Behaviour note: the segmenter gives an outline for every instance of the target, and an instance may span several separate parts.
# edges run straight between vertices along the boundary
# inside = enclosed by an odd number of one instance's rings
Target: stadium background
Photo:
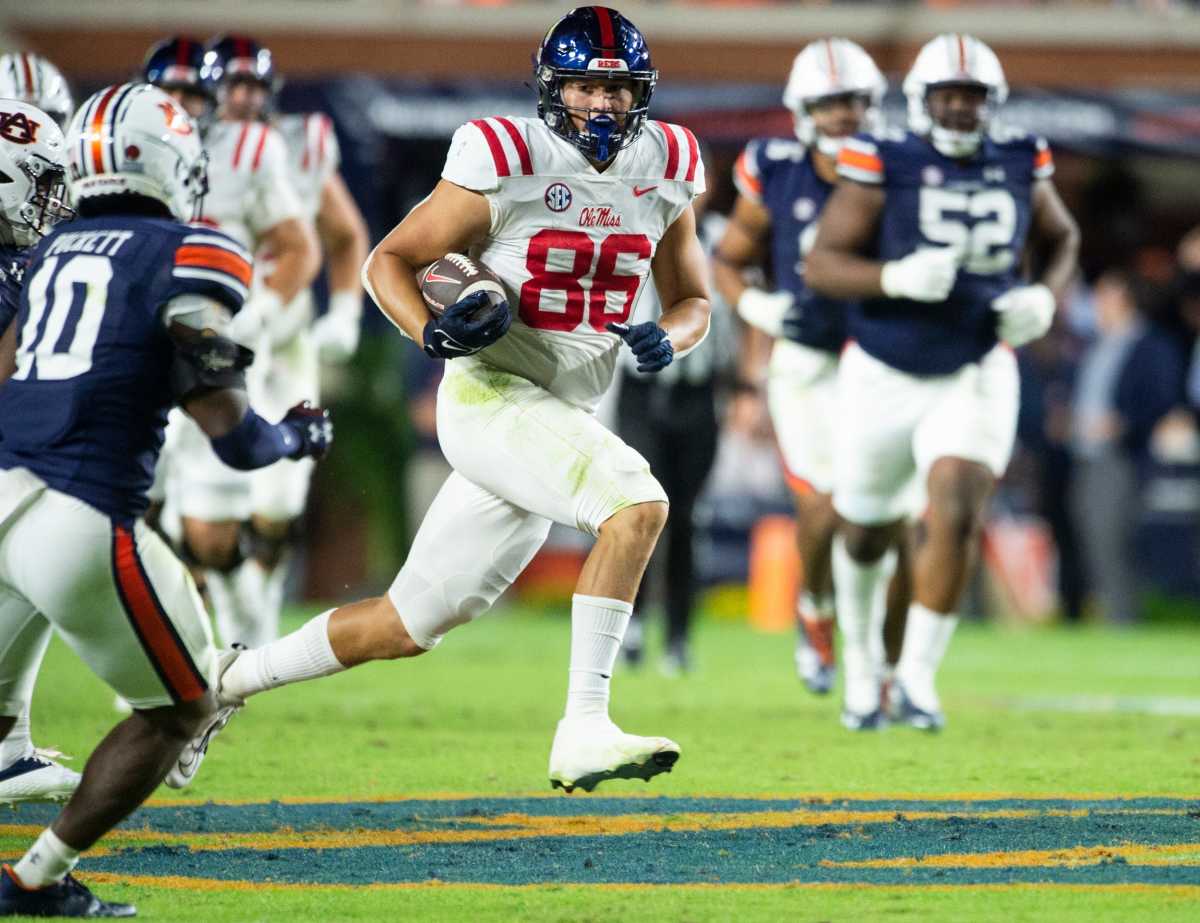
[[[1139,631],[1116,630],[1086,606],[1084,631],[1015,624],[1065,621],[1053,524],[1066,515],[1073,374],[1095,336],[1094,283],[1114,268],[1134,273],[1143,305],[1196,369],[1186,314],[1200,260],[1183,241],[1200,222],[1200,12],[1193,3],[820,3],[690,2],[619,5],[647,33],[661,77],[655,115],[689,124],[707,145],[716,210],[731,205],[730,164],[749,136],[790,131],[779,97],[793,56],[808,40],[833,33],[861,41],[896,86],[921,43],[938,31],[966,30],[993,45],[1014,89],[1006,117],[1051,139],[1058,168],[1056,183],[1083,228],[1082,280],[1054,335],[1026,353],[1021,449],[993,506],[985,567],[943,674],[952,725],[945,735],[849,735],[836,724],[836,703],[805,696],[790,669],[790,638],[744,629],[744,617],[773,628],[787,622],[794,568],[784,519],[790,505],[762,413],[731,397],[718,471],[701,511],[700,550],[706,593],[696,676],[682,683],[620,669],[614,714],[633,729],[665,729],[688,751],[681,770],[645,789],[613,786],[607,797],[537,798],[565,660],[565,601],[583,546],[561,532],[505,607],[522,618],[486,620],[415,664],[381,665],[258,699],[212,749],[200,785],[181,795],[164,789],[81,865],[82,875],[114,899],[135,899],[149,919],[385,919],[403,910],[413,919],[608,919],[635,911],[668,919],[868,918],[907,913],[921,919],[1192,919],[1200,880],[1196,825],[1200,762],[1196,752],[1200,463],[1193,431],[1138,448],[1140,512],[1127,546],[1144,589]],[[528,60],[545,27],[569,4],[379,0],[0,0],[0,47],[42,52],[66,71],[78,101],[103,84],[132,75],[150,43],[169,33],[249,32],[271,48],[284,78],[280,109],[328,111],[339,133],[346,177],[377,239],[434,184],[453,127],[477,115],[533,112]],[[391,580],[442,466],[431,437],[434,366],[368,307],[363,345],[351,366],[326,370],[339,443],[317,475],[286,629],[333,601],[377,591]],[[82,757],[113,723],[109,694],[55,643],[33,702],[37,737]],[[26,806],[0,824],[0,854],[17,856],[49,813]],[[889,121],[899,124],[903,107],[895,90],[887,99]]]

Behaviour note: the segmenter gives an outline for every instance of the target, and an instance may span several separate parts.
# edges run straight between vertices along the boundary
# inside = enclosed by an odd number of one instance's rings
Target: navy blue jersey
[[[182,225],[169,220],[112,216],[77,220],[52,232],[32,252],[17,318],[16,372],[0,390],[0,468],[26,467],[52,486],[117,519],[133,518],[144,511],[168,411],[173,402],[168,379],[175,350],[163,318],[162,306],[176,297],[195,294],[239,310],[252,274],[248,254],[239,244],[219,232]]]
[[[0,246],[0,336],[2,336],[17,313],[28,254],[28,250],[7,246]]]
[[[847,303],[827,298],[810,290],[804,282],[804,260],[816,237],[818,217],[834,187],[816,173],[810,152],[795,139],[757,139],[750,142],[735,164],[734,181],[743,196],[764,206],[771,216],[770,247],[774,289],[791,293],[795,302],[794,319],[799,322],[788,327],[794,338],[805,345],[837,352],[845,339]]]
[[[944,375],[981,358],[997,344],[996,317],[990,303],[1020,281],[1021,259],[1031,221],[1033,182],[1053,173],[1053,162],[1045,141],[1021,132],[997,130],[983,141],[975,157],[957,161],[941,155],[928,140],[910,132],[856,137],[845,145],[838,160],[839,174],[853,181],[884,187],[886,197],[870,255],[882,261],[896,260],[927,246],[954,246],[962,255],[954,287],[945,302],[933,304],[900,299],[866,299],[850,313],[849,334],[865,351],[897,369],[919,375]]]

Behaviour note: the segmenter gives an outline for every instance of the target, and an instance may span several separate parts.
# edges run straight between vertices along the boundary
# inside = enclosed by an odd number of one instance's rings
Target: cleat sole
[[[569,784],[555,779],[551,780],[552,788],[562,788],[569,794],[575,787],[590,793],[602,782],[617,779],[640,779],[648,783],[654,776],[671,771],[680,758],[680,752],[665,750],[653,754],[643,762],[623,764],[613,769],[589,774],[580,777]]]

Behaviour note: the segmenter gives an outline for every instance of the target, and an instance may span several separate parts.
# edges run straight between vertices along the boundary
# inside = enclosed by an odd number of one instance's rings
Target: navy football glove
[[[423,350],[432,358],[452,359],[473,354],[495,342],[506,333],[511,323],[511,313],[506,301],[491,305],[488,293],[481,291],[472,294],[450,306],[438,317],[433,318],[425,326],[423,336]]]
[[[309,457],[319,460],[327,454],[334,438],[333,423],[329,412],[306,401],[302,401],[291,408],[280,422],[280,426],[288,428],[299,441],[299,447],[289,456],[294,459]]]
[[[605,328],[622,338],[633,352],[638,362],[637,368],[638,372],[658,372],[665,368],[673,361],[674,349],[667,333],[653,321],[630,326],[626,324],[608,323]]]

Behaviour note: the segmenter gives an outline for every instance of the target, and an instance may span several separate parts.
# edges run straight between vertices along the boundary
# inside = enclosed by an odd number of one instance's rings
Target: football
[[[500,280],[486,265],[462,254],[450,253],[439,259],[418,274],[419,286],[425,304],[434,315],[439,315],[456,302],[476,292],[483,291],[489,293],[489,307],[506,300],[507,296]]]

